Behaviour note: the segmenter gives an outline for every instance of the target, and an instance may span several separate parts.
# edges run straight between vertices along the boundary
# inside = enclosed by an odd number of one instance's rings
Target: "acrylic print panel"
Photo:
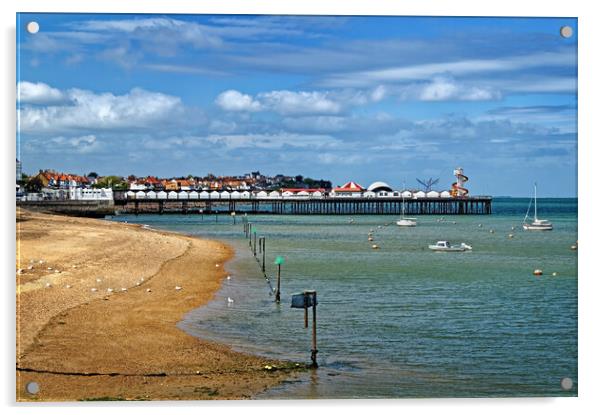
[[[207,15],[17,14],[17,324],[17,401],[138,400],[577,396],[577,267],[576,128],[577,20],[573,18],[503,18]]]

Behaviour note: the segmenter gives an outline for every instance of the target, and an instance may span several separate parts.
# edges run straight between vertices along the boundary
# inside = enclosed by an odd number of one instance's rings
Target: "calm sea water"
[[[152,227],[223,240],[236,248],[237,257],[226,266],[232,279],[225,280],[213,303],[189,313],[179,326],[193,335],[226,343],[238,350],[295,361],[310,361],[311,331],[303,327],[303,310],[290,308],[290,295],[310,288],[318,291],[318,360],[320,368],[264,393],[259,398],[444,397],[525,396],[575,396],[577,392],[577,252],[570,249],[577,239],[577,199],[540,199],[538,216],[553,221],[553,232],[526,232],[520,227],[529,199],[495,199],[491,216],[445,216],[443,222],[432,216],[419,216],[417,228],[400,228],[394,225],[383,226],[396,220],[396,216],[353,216],[354,223],[349,223],[351,216],[249,216],[260,236],[265,236],[267,272],[273,279],[277,268],[273,263],[277,254],[285,257],[282,273],[282,305],[277,305],[245,238],[240,216],[234,226],[230,217],[187,215],[156,215],[122,216],[113,220],[148,224]],[[434,253],[426,247],[438,240],[469,243],[475,250],[463,253]],[[559,384],[566,376],[574,381],[572,390],[564,391]],[[380,249],[374,251],[367,239],[370,228]],[[537,267],[545,272],[540,278],[531,274]]]

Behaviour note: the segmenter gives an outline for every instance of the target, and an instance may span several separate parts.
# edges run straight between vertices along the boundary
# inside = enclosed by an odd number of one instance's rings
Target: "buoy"
[[[369,236],[368,241],[373,241],[373,239],[374,238],[370,237]]]
[[[577,250],[577,245],[573,245],[569,248],[571,248],[571,250]]]
[[[539,276],[543,275],[543,271],[540,269],[536,269],[533,271],[533,275],[538,276]]]
[[[227,280],[230,280],[231,278],[231,277],[229,274],[227,277]]]
[[[372,249],[379,249],[378,245],[374,244],[372,245]]]
[[[557,276],[557,272],[553,272],[552,275],[553,276]]]
[[[482,224],[478,224],[478,227],[481,228],[484,226]]]
[[[495,231],[492,229],[490,229],[489,233],[490,232],[492,235]]]
[[[514,231],[515,230],[515,226],[512,226],[511,229],[512,230]]]
[[[511,239],[515,236],[513,234],[509,234],[508,237],[510,239]]]

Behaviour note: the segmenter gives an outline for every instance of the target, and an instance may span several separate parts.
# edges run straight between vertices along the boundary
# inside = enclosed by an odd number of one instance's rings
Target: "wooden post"
[[[257,255],[257,234],[255,230],[253,233],[253,253],[256,258]]]
[[[280,303],[280,289],[281,271],[281,266],[282,265],[278,264],[277,284],[277,288],[275,297],[275,301],[278,303]]]
[[[265,252],[265,237],[262,237],[262,271],[265,275],[265,257],[266,253]]]
[[[318,352],[317,345],[317,293],[314,289],[313,291],[304,291],[305,299],[305,323],[307,328],[307,306],[309,297],[311,297],[312,309],[312,347],[311,352],[312,368],[318,368],[317,359],[317,354]]]

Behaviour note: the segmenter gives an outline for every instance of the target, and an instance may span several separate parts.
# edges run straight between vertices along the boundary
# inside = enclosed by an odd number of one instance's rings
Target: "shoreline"
[[[222,242],[201,239],[139,226],[100,220],[41,214],[17,209],[17,268],[22,270],[17,276],[17,401],[136,400],[248,399],[293,376],[298,368],[291,363],[233,351],[229,346],[197,338],[176,326],[189,311],[208,303],[215,297],[225,276],[224,265],[233,255],[232,248]],[[34,395],[27,393],[25,387],[31,381],[37,381],[40,391]],[[281,368],[277,370],[265,370],[266,365]]]

